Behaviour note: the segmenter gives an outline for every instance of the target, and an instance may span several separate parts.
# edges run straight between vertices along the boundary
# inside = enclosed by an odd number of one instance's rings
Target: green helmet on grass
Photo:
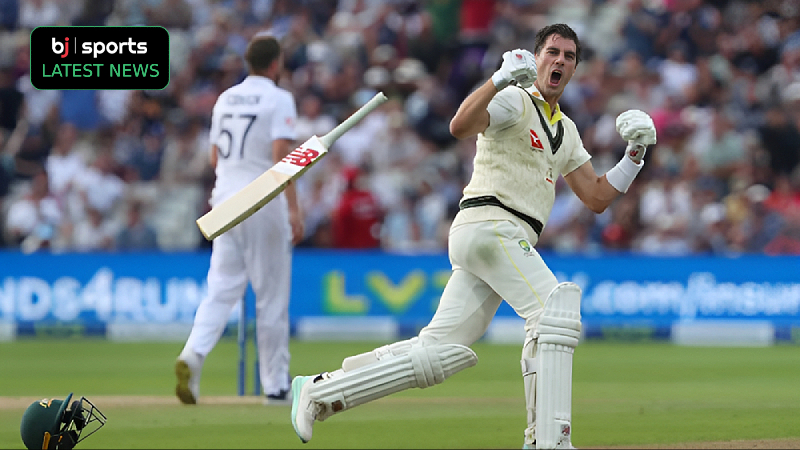
[[[70,450],[79,442],[95,432],[106,423],[106,418],[93,404],[83,397],[78,400],[71,401],[73,395],[71,392],[64,400],[54,399],[44,399],[33,402],[23,414],[20,429],[22,440],[27,449],[60,450]],[[81,437],[82,432],[86,429],[88,424],[94,424],[86,435]]]

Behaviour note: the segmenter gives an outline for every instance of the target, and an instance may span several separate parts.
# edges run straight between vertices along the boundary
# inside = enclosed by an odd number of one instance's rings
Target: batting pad
[[[383,353],[377,361],[351,370],[340,370],[331,374],[330,378],[312,384],[309,389],[310,399],[322,406],[317,416],[317,420],[323,420],[333,414],[406,389],[415,387],[424,388],[438,384],[454,374],[477,363],[477,356],[470,348],[457,344],[446,344],[423,346],[416,344],[409,348],[402,346],[393,350],[406,351],[400,355],[389,352]]]
[[[535,415],[536,419],[535,433],[536,447],[542,449],[572,448],[571,439],[572,367],[574,349],[578,344],[581,330],[580,315],[581,290],[575,283],[560,283],[551,293],[546,301],[539,324],[535,362],[534,367],[536,371]]]

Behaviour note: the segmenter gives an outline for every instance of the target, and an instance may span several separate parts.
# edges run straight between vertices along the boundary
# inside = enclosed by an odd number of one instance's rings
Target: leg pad
[[[457,344],[443,344],[424,346],[415,341],[411,345],[397,346],[376,357],[377,351],[349,358],[343,364],[343,369],[329,374],[327,378],[314,383],[310,388],[309,393],[311,399],[321,407],[316,420],[322,420],[337,412],[410,388],[426,388],[440,383],[454,374],[477,363],[477,355],[468,347]],[[372,358],[373,362],[360,366],[356,363],[368,362]]]
[[[581,332],[580,313],[581,289],[573,283],[559,283],[548,297],[535,335],[528,338],[523,350],[522,367],[528,410],[528,427],[525,433],[525,444],[529,445],[535,443],[537,449],[571,448],[572,361],[574,350],[579,342]]]

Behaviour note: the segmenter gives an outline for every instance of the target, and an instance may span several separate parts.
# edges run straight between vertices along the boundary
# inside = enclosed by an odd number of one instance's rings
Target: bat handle
[[[373,96],[373,98],[360,108],[344,121],[326,134],[319,138],[326,149],[330,149],[333,143],[346,132],[354,126],[368,114],[383,103],[388,100],[388,99],[383,92],[379,92]]]

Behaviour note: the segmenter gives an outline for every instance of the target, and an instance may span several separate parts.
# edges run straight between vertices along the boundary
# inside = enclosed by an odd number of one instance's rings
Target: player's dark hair
[[[248,44],[244,56],[250,72],[257,72],[268,68],[281,54],[281,49],[278,41],[274,36],[266,35],[254,37]]]
[[[581,60],[581,45],[576,32],[566,24],[560,23],[548,25],[540,29],[537,33],[534,40],[534,49],[533,53],[537,54],[541,51],[550,35],[556,34],[566,39],[573,40],[576,46],[576,66]]]

